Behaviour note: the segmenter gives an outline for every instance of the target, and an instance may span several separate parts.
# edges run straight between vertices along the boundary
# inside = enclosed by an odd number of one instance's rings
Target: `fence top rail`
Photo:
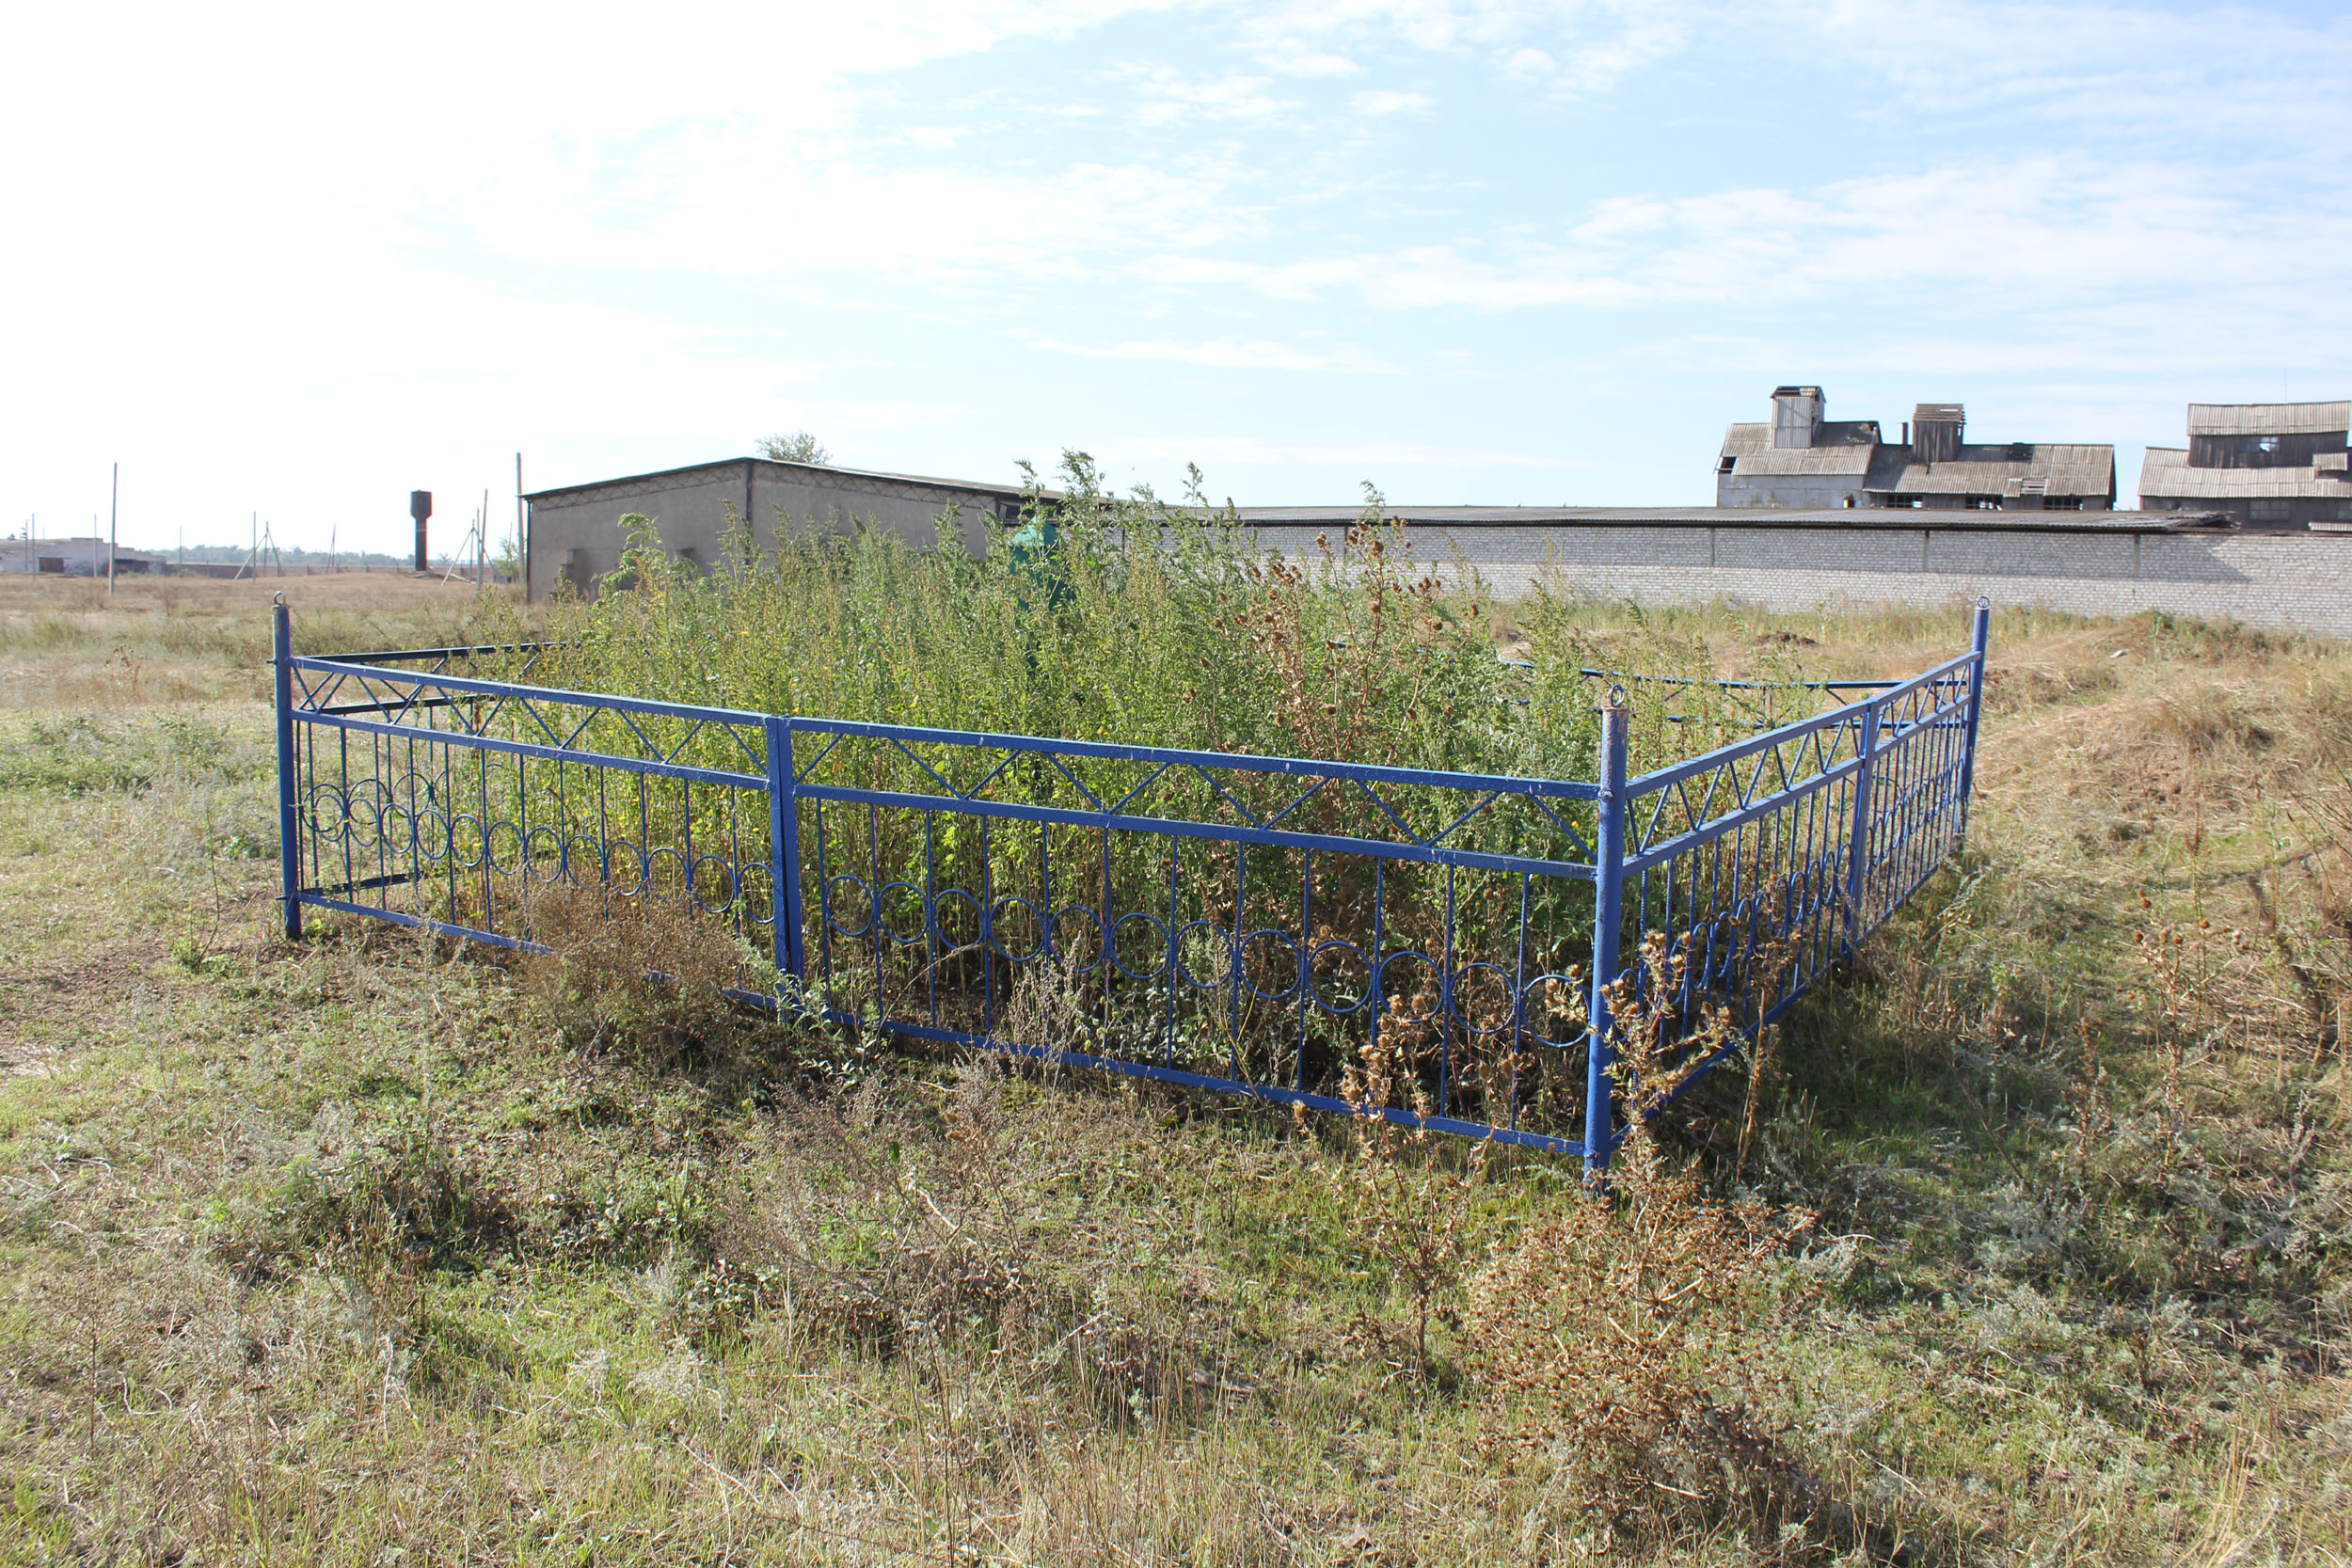
[[[1939,682],[1975,662],[1979,657],[1972,649],[1867,696],[1807,719],[1790,721],[1760,735],[1730,742],[1692,758],[1658,768],[1628,781],[1625,792],[1629,800],[1653,793],[1822,729],[1840,727],[1857,721],[1867,710]]]
[[[1742,690],[1813,690],[1834,692],[1850,689],[1877,689],[1901,684],[1910,677],[1850,678],[1785,681],[1733,679],[1704,676],[1674,676],[1583,668],[1579,673],[1585,677],[1630,683],[1676,686],[1702,686]]]
[[[337,662],[355,664],[373,664],[474,656],[495,653],[533,653],[563,645],[551,641],[527,642],[442,647],[340,654],[326,657]]]
[[[444,673],[392,670],[342,658],[298,655],[290,660],[292,667],[353,678],[500,697],[508,697],[675,718],[717,724],[765,725],[768,716],[755,711],[699,706],[455,675]]]
[[[976,732],[850,721],[795,717],[784,721],[792,733],[856,736],[914,743],[968,745],[1049,755],[1067,755],[1137,762],[1171,768],[1194,768],[1316,778],[1331,778],[1557,799],[1592,800],[1598,798],[1598,785],[1585,781],[1538,779],[1514,775],[1410,768],[1385,765],[1154,747],[1111,742],[1057,739],[992,732]]]
[[[1593,782],[1401,768],[1384,765],[1169,748],[795,716],[772,716],[755,711],[699,706],[432,673],[389,670],[342,659],[299,655],[289,661],[295,668],[359,679],[476,694],[596,707],[718,724],[764,726],[773,719],[791,733],[866,737],[905,743],[963,745],[1033,753],[1130,761],[1157,766],[1347,780],[1552,799],[1596,800],[1599,789]],[[814,760],[795,768],[802,778],[816,765]]]
[[[1849,689],[1875,689],[1901,684],[1910,677],[1857,678],[1781,681],[1732,679],[1703,676],[1670,676],[1581,667],[1577,673],[1584,678],[1623,683],[1677,686],[1706,686],[1728,689],[1794,690],[1803,689],[1834,692]],[[1536,666],[1526,660],[1504,660],[1512,669],[1534,670]]]

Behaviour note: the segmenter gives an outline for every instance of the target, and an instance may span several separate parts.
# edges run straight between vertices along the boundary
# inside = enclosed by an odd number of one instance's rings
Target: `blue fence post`
[[[1857,758],[1845,886],[1845,944],[1850,954],[1858,948],[1862,900],[1867,879],[1874,760],[1879,721],[1878,698],[1869,698],[1858,721]]]
[[[1974,610],[1971,645],[1974,657],[1970,666],[1970,688],[1964,731],[1964,740],[1959,784],[1958,819],[1953,843],[1955,852],[1964,847],[1968,813],[1971,795],[1989,637],[1990,597],[1980,595]]]
[[[1622,691],[1613,689],[1601,712],[1601,752],[1595,848],[1596,909],[1593,934],[1584,1148],[1584,1165],[1589,1176],[1605,1167],[1613,1149],[1612,1106],[1609,990],[1618,973],[1624,851],[1625,795],[1629,714]]]
[[[281,594],[275,595],[272,606],[274,685],[280,836],[281,895],[284,935],[290,942],[302,939],[300,846],[297,835],[298,819],[293,697],[292,644],[290,610]]]
[[[803,983],[806,979],[803,939],[795,769],[788,719],[771,714],[765,719],[771,840],[771,914],[773,959],[779,971]]]

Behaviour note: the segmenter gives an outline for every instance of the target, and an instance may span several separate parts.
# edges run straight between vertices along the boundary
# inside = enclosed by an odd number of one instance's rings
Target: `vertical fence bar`
[[[788,719],[771,715],[766,718],[768,791],[770,802],[771,868],[771,906],[772,958],[780,972],[804,983],[797,818],[796,782]],[[874,896],[875,919],[879,926],[879,891]]]
[[[272,609],[275,715],[278,763],[283,930],[288,942],[299,942],[302,937],[300,849],[297,835],[298,817],[293,699],[292,645],[290,610],[281,595],[275,595]]]
[[[1858,721],[1857,763],[1853,785],[1853,808],[1850,832],[1845,895],[1845,944],[1849,952],[1854,951],[1860,939],[1861,905],[1867,876],[1879,714],[1878,699],[1871,698]]]
[[[1970,668],[1970,686],[1963,733],[1963,745],[1959,780],[1958,820],[1953,838],[1953,853],[1963,851],[1971,794],[1989,639],[1990,597],[1980,595],[1974,610],[1971,644],[1973,658]]]
[[[1583,1163],[1589,1175],[1605,1167],[1613,1149],[1610,1068],[1610,989],[1618,972],[1624,849],[1625,795],[1629,711],[1621,691],[1613,690],[1601,713],[1601,766],[1595,849],[1596,911],[1594,918]]]

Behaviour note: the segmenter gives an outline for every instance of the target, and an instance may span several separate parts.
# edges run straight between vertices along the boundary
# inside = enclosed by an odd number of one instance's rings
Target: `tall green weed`
[[[1268,556],[1231,513],[1106,492],[1091,461],[1073,453],[1050,513],[1052,543],[1035,542],[1048,502],[1033,499],[1026,535],[993,528],[985,557],[913,547],[889,530],[783,534],[776,548],[761,551],[739,519],[714,571],[663,550],[656,519],[632,515],[624,560],[595,597],[557,605],[550,630],[561,647],[540,657],[534,681],[635,696],[817,718],[1553,778],[1590,778],[1597,726],[1580,642],[1542,637],[1522,668],[1499,659],[1487,619],[1492,604],[1474,576],[1446,569],[1377,506],[1303,562]]]

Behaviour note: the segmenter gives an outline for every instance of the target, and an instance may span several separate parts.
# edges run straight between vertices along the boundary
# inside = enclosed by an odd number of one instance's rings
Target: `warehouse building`
[[[2347,432],[2352,430],[2352,402],[2237,405],[2190,404],[2187,411],[2188,448],[2148,448],[2138,486],[2143,510],[2219,514],[2245,529],[2263,531],[2352,531],[2352,461],[2347,458]]]
[[[1960,406],[1927,404],[1889,444],[1874,421],[1827,422],[1818,387],[1776,390],[1772,423],[1734,427],[1722,453],[1718,507],[1629,508],[1391,505],[1388,515],[1407,525],[1413,570],[1450,578],[1471,572],[1501,600],[1544,592],[1658,605],[1737,602],[1779,610],[1895,603],[1938,607],[1984,595],[1997,603],[2113,616],[2151,610],[2352,636],[2352,540],[2238,528],[2209,500],[2152,512],[2114,512],[2112,447],[2088,444],[1969,444]],[[624,513],[653,515],[665,546],[712,564],[731,518],[753,518],[761,548],[788,533],[885,527],[920,547],[952,542],[980,552],[991,522],[1015,519],[1027,497],[1022,487],[744,458],[536,493],[530,500],[527,569],[533,597],[567,582],[585,594],[619,562]],[[2296,417],[2311,430],[2219,432],[2189,452],[2209,473],[2342,474],[2344,404]],[[1238,516],[1263,549],[1311,560],[1342,547],[1359,506],[1240,507]],[[2275,467],[2280,451],[2303,469]],[[2275,466],[2247,468],[2249,453]]]
[[[528,494],[525,563],[529,596],[541,598],[566,581],[583,595],[593,595],[596,578],[616,569],[625,542],[619,519],[630,512],[656,518],[663,546],[688,560],[712,564],[732,518],[749,519],[760,548],[772,547],[781,525],[796,535],[810,531],[846,532],[860,525],[890,529],[919,548],[941,542],[936,518],[952,514],[956,542],[977,554],[984,548],[986,522],[1016,517],[1025,495],[1018,485],[997,485],[755,458],[739,458]]]
[[[118,575],[143,574],[164,571],[167,565],[162,557],[122,549],[111,549],[107,540],[95,537],[37,538],[29,534],[0,543],[0,572],[90,578],[106,576],[110,556]]]
[[[1848,509],[1878,508],[1997,511],[2106,511],[2116,499],[2113,446],[2083,443],[1968,443],[1963,407],[1957,404],[1919,404],[1898,442],[1887,442],[1878,420],[1828,421],[1820,387],[1785,386],[1773,389],[1770,422],[1731,424],[1716,462],[1717,504],[1724,508]]]

